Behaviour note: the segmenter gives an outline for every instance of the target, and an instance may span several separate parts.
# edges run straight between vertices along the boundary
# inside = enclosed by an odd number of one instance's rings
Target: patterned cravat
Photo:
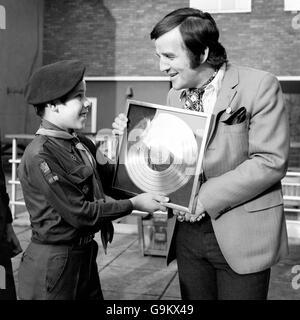
[[[211,77],[200,87],[202,88],[192,88],[186,91],[185,94],[186,94],[185,101],[185,109],[194,110],[192,111],[204,112],[203,103],[202,98],[206,88],[212,81],[215,77],[219,70],[215,70],[215,71]]]
[[[186,97],[185,105],[185,109],[187,109],[200,112],[204,112],[202,98],[204,91],[203,89],[199,89],[195,88],[196,89],[190,89]]]

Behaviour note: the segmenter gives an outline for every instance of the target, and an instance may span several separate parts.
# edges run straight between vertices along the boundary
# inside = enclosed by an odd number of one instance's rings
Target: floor
[[[103,292],[106,300],[179,300],[180,296],[176,261],[172,263],[166,267],[165,257],[155,256],[150,255],[144,256],[141,251],[138,234],[134,233],[126,233],[129,229],[124,229],[124,232],[115,234],[112,244],[109,246],[107,255],[106,256],[100,246],[97,260]],[[279,263],[272,269],[270,286],[268,300],[300,300],[300,241],[296,239],[290,239],[290,255],[285,259]],[[14,225],[17,235],[21,242],[21,247],[25,250],[29,242],[31,234],[30,227],[20,219],[17,219]],[[21,254],[13,259],[13,266],[17,286],[17,275]],[[96,240],[100,245],[100,240],[99,235],[96,235]]]
[[[99,234],[97,234],[95,239],[99,244],[99,251],[97,260],[99,268],[99,272],[104,296],[106,300],[180,300],[180,294],[176,261],[174,261],[167,267],[164,256],[144,255],[139,244],[139,235],[135,216],[124,221],[128,224],[119,223],[115,225],[115,234],[113,242],[109,246],[107,255],[105,255],[100,244]],[[300,237],[296,238],[289,238],[290,255],[272,268],[268,299],[271,300],[300,300]],[[29,243],[31,235],[29,224],[28,213],[24,211],[24,207],[18,205],[14,224],[14,228],[21,243],[23,250],[25,250]],[[13,267],[17,287],[18,285],[17,276],[21,255],[21,253],[13,259]],[[23,198],[19,185],[17,188],[17,200]],[[7,185],[8,194],[11,192],[11,186]]]

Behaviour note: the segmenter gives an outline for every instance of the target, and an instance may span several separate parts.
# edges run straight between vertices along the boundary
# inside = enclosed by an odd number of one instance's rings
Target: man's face
[[[84,128],[87,119],[87,115],[89,111],[90,103],[86,97],[86,84],[83,80],[77,87],[68,99],[64,104],[58,104],[57,106],[59,111],[57,119],[59,123],[57,123],[60,127],[66,130],[71,129],[75,129],[80,130]]]
[[[172,83],[173,88],[179,90],[179,89],[194,88],[200,86],[202,82],[199,67],[193,70],[190,66],[190,60],[179,30],[178,26],[155,40],[156,53],[160,60],[160,70],[170,76]]]

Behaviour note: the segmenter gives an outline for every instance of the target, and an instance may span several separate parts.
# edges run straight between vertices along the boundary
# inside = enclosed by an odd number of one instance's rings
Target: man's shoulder
[[[260,80],[261,79],[269,77],[272,78],[276,78],[276,76],[270,72],[265,70],[254,68],[249,66],[239,65],[229,63],[227,66],[226,71],[227,73],[232,72],[238,72],[239,80],[246,81],[253,81],[255,78],[256,82]]]

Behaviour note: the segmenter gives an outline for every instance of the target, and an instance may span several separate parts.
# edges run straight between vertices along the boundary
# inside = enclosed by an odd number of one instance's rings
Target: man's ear
[[[209,49],[207,46],[204,51],[204,55],[203,53],[200,58],[201,60],[201,64],[205,63],[207,60],[209,53]]]

